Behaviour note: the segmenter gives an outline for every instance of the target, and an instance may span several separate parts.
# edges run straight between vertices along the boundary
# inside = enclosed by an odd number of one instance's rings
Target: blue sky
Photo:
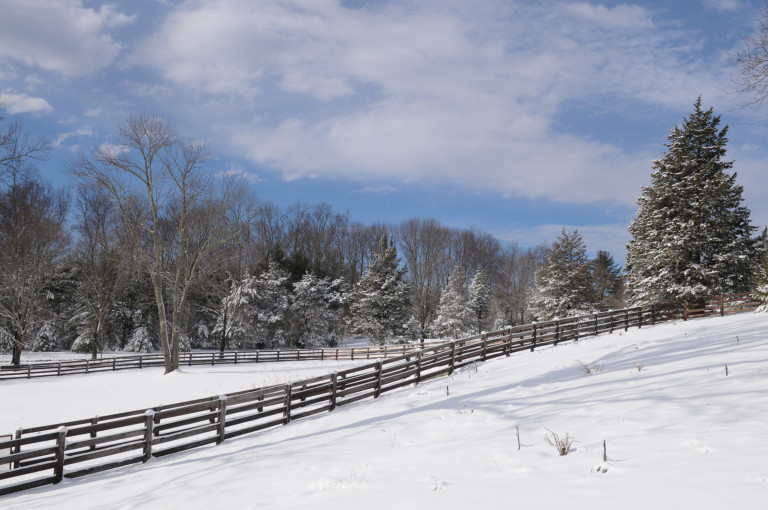
[[[409,217],[434,217],[446,225],[463,228],[475,226],[525,246],[553,240],[562,227],[580,230],[591,253],[604,248],[621,261],[641,186],[650,183],[651,161],[663,154],[667,133],[687,115],[698,95],[730,126],[728,159],[733,159],[755,226],[768,226],[768,194],[764,166],[768,152],[766,113],[738,107],[744,99],[729,93],[735,71],[726,58],[750,31],[764,4],[759,0],[689,0],[636,2],[447,0],[139,0],[107,3],[81,0],[0,0],[0,114],[50,138],[55,147],[49,161],[38,165],[43,176],[62,186],[70,184],[63,165],[78,152],[115,141],[116,126],[133,113],[150,112],[165,116],[185,135],[206,141],[216,154],[210,171],[239,173],[251,180],[257,196],[286,206],[298,201],[327,202],[357,221],[398,223]]]

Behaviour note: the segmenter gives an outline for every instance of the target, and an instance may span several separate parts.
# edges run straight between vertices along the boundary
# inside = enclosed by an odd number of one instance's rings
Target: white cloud
[[[59,134],[52,144],[54,148],[61,147],[64,142],[69,139],[75,136],[86,136],[90,137],[94,135],[93,130],[87,127],[73,131],[66,132]]]
[[[580,133],[566,132],[556,119],[573,102],[596,100],[604,105],[625,101],[686,112],[696,96],[719,97],[718,78],[695,56],[700,43],[694,34],[658,27],[652,12],[638,5],[603,6],[586,3],[547,1],[529,3],[456,1],[452,2],[376,2],[352,10],[333,0],[183,2],[129,58],[134,65],[151,65],[173,88],[201,97],[234,98],[229,128],[221,131],[235,147],[257,163],[278,169],[286,180],[320,177],[368,182],[449,182],[473,189],[580,203],[603,199],[630,205],[650,170],[650,159],[656,155],[640,149],[627,150]],[[240,113],[251,108],[251,119]]]
[[[719,12],[735,12],[739,10],[743,7],[743,2],[740,0],[704,0],[704,5]]]
[[[233,177],[241,178],[250,183],[253,184],[264,182],[265,180],[255,173],[250,171],[247,171],[236,165],[232,165],[226,170],[216,173],[215,176],[220,178]]]
[[[109,156],[114,157],[130,152],[130,149],[128,147],[121,145],[106,143],[102,143],[99,147],[99,151]]]
[[[51,71],[67,76],[88,75],[112,63],[121,50],[120,45],[104,30],[130,22],[132,18],[119,13],[111,6],[104,6],[99,10],[84,7],[80,0],[4,0],[2,9],[4,14],[0,18],[0,65],[3,58]]]
[[[52,107],[45,99],[41,98],[28,96],[27,94],[0,93],[0,108],[2,108],[11,114],[34,113],[47,113],[53,111]]]
[[[366,186],[361,188],[354,191],[362,193],[387,194],[397,192],[397,188],[387,185],[380,186]]]

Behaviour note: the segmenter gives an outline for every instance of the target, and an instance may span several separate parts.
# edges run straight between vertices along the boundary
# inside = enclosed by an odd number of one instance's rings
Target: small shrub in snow
[[[545,441],[556,448],[560,456],[564,456],[568,454],[572,445],[575,441],[575,438],[566,433],[565,437],[561,437],[557,434],[548,429],[544,429],[548,432],[545,436]]]
[[[603,370],[603,365],[596,362],[592,363],[592,365],[587,365],[582,362],[577,360],[581,364],[582,368],[586,375],[593,375],[598,373]]]

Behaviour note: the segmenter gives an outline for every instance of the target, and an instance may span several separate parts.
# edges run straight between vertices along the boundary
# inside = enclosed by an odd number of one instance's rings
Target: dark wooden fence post
[[[155,411],[151,409],[144,412],[145,420],[145,432],[143,452],[143,462],[146,462],[151,459],[152,453],[152,443],[154,424],[154,419]]]
[[[62,426],[57,429],[58,436],[57,439],[55,455],[54,480],[53,483],[56,484],[60,483],[63,477],[63,473],[65,456],[67,428]]]
[[[378,398],[380,394],[381,390],[382,383],[383,361],[379,360],[377,363],[377,379],[376,386],[374,394],[374,398]]]
[[[684,321],[687,321],[688,315],[688,304],[689,303],[685,302],[683,304],[683,315]]]
[[[612,334],[614,330],[614,311],[612,310],[609,311],[610,333]],[[595,334],[597,335],[597,330]]]
[[[724,296],[722,295],[719,296],[720,311],[720,315],[723,316],[724,316]]]
[[[560,340],[560,321],[558,318],[556,321],[555,341],[554,345],[557,345]]]
[[[628,331],[629,325],[629,309],[625,309],[625,332]]]
[[[222,443],[224,439],[225,433],[226,420],[227,402],[227,395],[220,395],[218,398],[219,405],[218,418],[218,423],[217,438],[216,443],[217,445]]]
[[[22,428],[18,428],[15,433],[15,439],[17,440],[21,439],[22,433],[23,435],[23,430]],[[17,445],[12,449],[12,453],[16,454],[21,453],[21,445]],[[17,470],[20,466],[20,461],[18,460],[13,463],[13,468]]]
[[[448,375],[449,375],[453,374],[454,370],[455,362],[455,351],[456,345],[455,341],[452,341],[451,346],[451,355],[449,363],[449,371]]]
[[[533,325],[533,340],[530,351],[534,351],[535,348],[537,343],[537,323],[535,322],[531,325]]]
[[[91,425],[95,425],[98,424],[99,420],[99,416],[98,415],[91,419]],[[90,437],[92,438],[96,438],[97,436],[97,432],[94,427],[94,429],[90,432]],[[92,451],[96,450],[96,445],[92,445],[91,444],[90,449]]]
[[[598,315],[596,312],[594,315],[594,335],[597,336],[598,334]]]
[[[292,384],[285,384],[285,392],[286,394],[285,399],[284,422],[286,424],[290,423],[291,419],[291,411],[292,389]]]
[[[337,387],[338,373],[334,372],[331,376],[332,388],[331,388],[330,411],[334,410],[336,407],[337,391]]]
[[[416,378],[416,382],[417,386],[420,382],[421,378],[421,364],[422,350],[418,350],[416,354],[417,354],[417,367]]]
[[[482,340],[482,351],[481,360],[485,361],[486,359],[487,345],[487,335],[483,333]]]

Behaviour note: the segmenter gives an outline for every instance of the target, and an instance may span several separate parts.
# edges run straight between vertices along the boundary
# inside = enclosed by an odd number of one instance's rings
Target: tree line
[[[117,145],[103,145],[70,161],[67,168],[77,184],[72,192],[56,190],[37,175],[33,163],[45,158],[51,146],[14,123],[2,125],[2,188],[0,192],[0,276],[4,290],[0,299],[0,347],[13,353],[13,362],[18,364],[23,349],[46,350],[70,349],[91,352],[94,357],[106,348],[138,351],[163,350],[169,370],[178,365],[179,351],[191,348],[238,348],[335,345],[343,335],[362,335],[381,343],[472,333],[497,326],[519,324],[534,319],[530,303],[536,272],[545,260],[547,247],[522,248],[515,243],[504,244],[482,229],[452,229],[433,219],[412,218],[395,225],[359,223],[325,203],[297,203],[285,209],[256,197],[242,179],[211,175],[205,165],[212,155],[202,142],[182,138],[166,120],[152,115],[137,115],[119,126]],[[446,326],[451,304],[469,309],[462,323]],[[474,300],[472,304],[456,302],[456,292]]]
[[[523,249],[516,243],[504,244],[480,228],[460,229],[445,226],[435,219],[412,218],[395,225],[357,223],[328,204],[297,203],[285,208],[257,198],[246,183],[236,177],[212,174],[206,166],[212,155],[201,141],[181,137],[165,119],[147,114],[134,116],[118,127],[118,144],[100,146],[69,161],[68,170],[76,185],[71,194],[54,189],[35,173],[34,162],[45,158],[51,146],[14,123],[0,125],[0,285],[0,349],[12,352],[12,362],[18,364],[23,349],[87,351],[95,357],[104,350],[163,351],[167,372],[178,367],[180,351],[192,348],[223,349],[233,348],[334,346],[345,336],[360,336],[378,344],[462,336],[524,323],[660,301],[696,300],[715,294],[765,288],[766,233],[756,236],[729,161],[724,161],[727,128],[718,129],[719,118],[696,101],[692,115],[670,133],[667,154],[655,163],[652,184],[641,191],[624,273],[605,250],[590,259],[581,234],[564,230],[552,244]]]

